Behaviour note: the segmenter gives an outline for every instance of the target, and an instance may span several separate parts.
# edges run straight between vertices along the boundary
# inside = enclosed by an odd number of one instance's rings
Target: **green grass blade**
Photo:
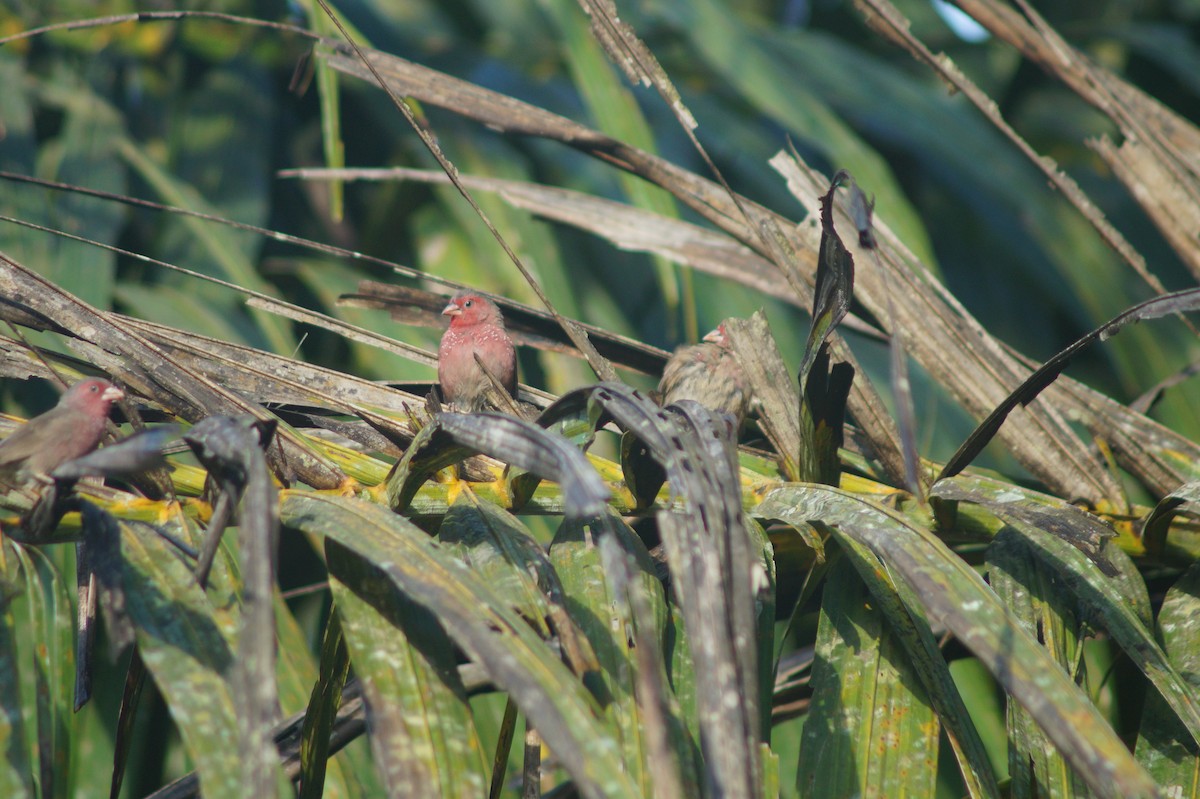
[[[337,613],[330,615],[325,628],[321,650],[320,674],[307,705],[302,734],[301,755],[301,780],[299,799],[318,799],[325,795],[325,783],[329,761],[329,737],[349,671],[349,658]]]
[[[614,594],[614,587],[604,570],[599,546],[593,535],[615,535],[620,543],[620,549],[629,554],[638,567],[632,578],[648,601],[654,626],[649,636],[661,646],[664,640],[667,609],[662,587],[655,575],[654,566],[640,539],[620,520],[614,518],[605,532],[589,529],[578,523],[566,522],[560,527],[550,548],[550,558],[560,579],[572,617],[595,650],[600,669],[594,678],[603,682],[606,720],[620,745],[627,770],[646,796],[653,795],[655,767],[647,739],[645,713],[638,700],[636,689],[640,667],[635,635],[626,633],[626,625],[635,623],[624,618],[617,608],[625,599]],[[698,789],[695,766],[687,756],[694,745],[675,704],[673,715],[667,720],[668,734],[672,739],[672,754],[684,762],[662,768],[685,766],[681,771],[690,777],[692,796]],[[662,680],[667,681],[662,649],[649,658],[652,663],[656,657]]]
[[[33,796],[36,761],[26,743],[20,669],[20,649],[17,644],[22,629],[17,622],[13,600],[26,589],[23,578],[19,574],[18,545],[5,538],[0,540],[0,554],[4,555],[0,574],[0,754],[0,795],[22,799]]]

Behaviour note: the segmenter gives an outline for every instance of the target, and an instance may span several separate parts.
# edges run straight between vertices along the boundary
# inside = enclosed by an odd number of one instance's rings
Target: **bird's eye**
[[[94,384],[90,386],[89,387],[89,391],[93,392],[91,393],[96,393],[99,389],[98,385]]]
[[[464,309],[465,308],[469,308],[473,306],[474,302],[473,300],[466,300],[463,304]]]

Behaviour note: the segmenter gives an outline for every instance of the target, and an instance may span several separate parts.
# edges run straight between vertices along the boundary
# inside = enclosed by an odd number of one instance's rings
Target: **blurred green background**
[[[1002,339],[1040,360],[1149,292],[1030,165],[966,103],[903,53],[874,36],[849,4],[832,2],[720,3],[713,0],[652,0],[619,9],[660,59],[700,123],[698,135],[735,189],[799,221],[813,209],[800,208],[765,161],[789,143],[821,169],[848,168],[877,200],[877,214],[941,275],[956,297]],[[2,169],[153,200],[336,244],[532,302],[535,298],[465,203],[451,189],[396,182],[347,184],[341,218],[329,184],[277,178],[278,169],[326,164],[338,149],[349,166],[435,166],[382,92],[342,76],[337,91],[319,91],[322,75],[298,66],[309,45],[299,37],[206,19],[54,32],[0,48],[4,83]],[[589,37],[584,13],[569,0],[343,4],[337,6],[364,42],[587,123],[704,174],[704,167],[655,93],[628,88]],[[481,194],[486,209],[562,311],[667,349],[701,335],[721,318],[767,305],[786,354],[795,357],[803,316],[759,295],[537,220]],[[401,330],[379,313],[334,309],[334,298],[364,278],[394,279],[385,268],[363,266],[215,225],[95,199],[9,183],[0,198],[4,215],[81,235],[278,296],[432,347],[437,330]],[[130,314],[305,357],[372,377],[429,378],[429,371],[247,310],[236,293],[79,243],[4,223],[0,247],[91,302]],[[1173,255],[1085,143],[1112,130],[1106,120],[1002,45],[950,25],[928,1],[901,2],[921,40],[953,57],[999,104],[1006,118],[1041,152],[1058,160],[1135,244],[1168,289],[1189,282]],[[1198,11],[1195,3],[1054,3],[1044,13],[1077,45],[1186,116],[1196,116],[1197,52],[1186,34]],[[541,182],[636,203],[666,214],[682,213],[664,194],[556,144],[502,136],[434,109],[427,116],[446,152],[465,173]],[[1187,362],[1194,352],[1177,325],[1134,331],[1073,366],[1073,374],[1126,401]],[[0,18],[3,32],[132,10],[130,3],[9,3]],[[945,456],[963,422],[926,387],[919,405],[930,456]],[[226,2],[204,8],[329,30],[304,4]],[[559,359],[524,355],[526,380],[558,392],[588,379],[585,371]],[[1196,430],[1186,387],[1166,399],[1159,412],[1173,426]],[[867,364],[879,362],[877,347],[862,345]],[[288,90],[296,72],[308,91]]]
[[[986,120],[905,53],[872,34],[850,3],[827,0],[649,0],[618,3],[621,14],[656,54],[700,124],[697,134],[735,190],[799,222],[816,209],[800,207],[766,161],[789,144],[825,172],[848,168],[877,203],[876,212],[992,333],[1034,359],[1043,359],[1152,292]],[[382,92],[355,80],[312,71],[304,38],[210,18],[62,30],[0,45],[0,170],[178,206],[339,246],[534,303],[534,295],[463,200],[449,188],[398,182],[331,183],[279,178],[281,169],[322,165],[435,167],[434,162]],[[362,42],[586,123],[705,175],[705,167],[656,93],[627,85],[589,36],[586,17],[573,0],[338,2],[337,7]],[[93,240],[281,298],[434,350],[441,330],[399,326],[381,312],[339,307],[335,299],[363,279],[398,280],[386,267],[330,256],[214,223],[9,181],[0,189],[0,215]],[[723,318],[765,306],[786,359],[796,364],[807,326],[805,314],[775,299],[539,220],[481,192],[476,197],[563,313],[667,349],[697,338]],[[306,359],[374,379],[433,379],[432,370],[314,329],[246,309],[241,294],[146,261],[0,220],[0,250],[97,306]],[[1171,290],[1191,285],[1179,261],[1087,143],[1114,132],[1107,120],[1013,52],[925,0],[897,2],[929,49],[946,52],[997,102],[1003,115],[1039,152],[1055,158],[1144,256],[1152,272]],[[1089,55],[1188,118],[1200,118],[1200,55],[1194,42],[1200,2],[1071,1],[1037,4],[1055,27]],[[563,186],[696,221],[665,194],[557,144],[503,136],[436,109],[422,109],[441,146],[463,173]],[[1196,342],[1177,321],[1136,326],[1072,364],[1070,373],[1125,403],[1197,358]],[[122,2],[5,2],[0,5],[0,37],[38,26],[171,6]],[[918,430],[922,455],[945,459],[971,429],[971,421],[917,373]],[[563,357],[524,352],[523,381],[560,393],[592,379],[584,365]],[[203,8],[331,32],[309,3],[223,1]],[[1185,382],[1154,408],[1154,416],[1193,439],[1200,434],[1197,387]],[[49,389],[6,380],[3,408],[29,414],[53,402]],[[150,754],[147,772],[131,766],[130,795],[139,795],[186,766]],[[887,354],[884,345],[849,336],[874,381],[887,385]],[[792,785],[798,725],[777,729],[784,785]],[[955,668],[982,706],[997,697],[965,658]],[[322,605],[297,605],[313,636]],[[110,727],[91,711],[82,717],[102,742]],[[143,709],[142,725],[163,725],[165,709]],[[308,571],[299,553],[288,578],[300,585]],[[1003,763],[1003,725],[991,739]],[[1105,652],[1097,651],[1097,674],[1109,668]],[[116,698],[97,698],[107,718]]]

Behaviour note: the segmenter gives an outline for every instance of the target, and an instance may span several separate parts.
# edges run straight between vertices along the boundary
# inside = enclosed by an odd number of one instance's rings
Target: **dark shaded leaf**
[[[238,701],[243,773],[243,784],[257,796],[272,796],[276,793],[277,754],[270,734],[280,714],[275,674],[276,658],[274,606],[274,591],[279,530],[277,494],[263,450],[270,446],[275,430],[274,423],[265,424],[252,417],[234,418],[211,416],[194,425],[183,437],[217,484],[230,506],[241,503],[238,532],[240,565],[243,579],[241,617],[241,628],[237,637],[237,660],[229,679]],[[208,530],[208,545],[214,548],[223,530],[216,528]]]
[[[105,625],[112,655],[120,653],[135,640],[135,632],[128,615],[123,575],[124,567],[122,562],[120,529],[115,518],[91,503],[84,503],[82,509],[83,531],[89,555],[87,563],[96,580],[99,606],[104,615]]]
[[[92,660],[96,629],[98,602],[98,588],[96,578],[91,566],[88,547],[85,539],[76,543],[76,593],[77,597],[75,663],[76,670],[74,711],[77,712],[87,703],[91,696]]]
[[[53,476],[60,479],[76,479],[84,477],[126,477],[159,467],[166,463],[162,450],[168,441],[180,433],[180,425],[164,425],[136,433],[118,442],[63,464],[54,471]]]
[[[389,505],[398,510],[405,508],[426,478],[442,468],[458,462],[468,455],[480,453],[494,457],[542,477],[559,483],[563,491],[564,511],[567,515],[593,516],[601,513],[610,494],[608,489],[584,456],[571,442],[536,425],[513,417],[492,413],[467,414],[441,413],[422,430],[388,479]]]
[[[803,442],[801,449],[801,479],[838,486],[841,469],[838,451],[842,445],[847,400],[855,374],[854,368],[849,363],[839,362],[829,368],[829,347],[823,342],[809,369],[800,406],[800,428]]]
[[[855,267],[853,258],[846,249],[836,231],[833,216],[833,199],[838,186],[853,179],[847,171],[841,170],[832,179],[827,193],[821,197],[821,209],[820,213],[821,231],[812,313],[812,321],[799,374],[799,384],[807,389],[808,376],[822,345],[847,313],[852,299]]]
[[[1161,499],[1152,511],[1141,521],[1141,537],[1148,553],[1160,556],[1165,552],[1170,524],[1176,515],[1182,512],[1190,512],[1188,506],[1200,500],[1200,482],[1191,482],[1183,485]]]
[[[329,750],[330,736],[349,672],[350,662],[338,612],[330,615],[323,634],[319,678],[313,689],[304,717],[300,755],[300,782],[299,799],[320,799],[324,794],[326,767],[331,754]]]
[[[640,509],[649,507],[655,502],[666,480],[666,474],[660,463],[653,459],[644,443],[634,435],[626,433],[621,436],[621,461],[622,471],[626,486],[634,498],[634,507]]]

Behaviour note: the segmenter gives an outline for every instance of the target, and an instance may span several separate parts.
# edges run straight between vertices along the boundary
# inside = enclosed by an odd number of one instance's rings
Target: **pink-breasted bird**
[[[64,393],[55,407],[29,420],[0,443],[0,482],[19,485],[36,478],[44,479],[60,465],[90,452],[98,446],[105,432],[105,424],[113,402],[124,397],[124,393],[109,381],[98,378],[88,378],[77,383]]]
[[[667,363],[659,384],[659,393],[665,406],[684,399],[693,400],[712,410],[724,411],[734,416],[739,426],[746,415],[751,395],[750,385],[741,366],[732,353],[723,321],[716,329],[707,334],[701,343],[678,348]]]
[[[481,362],[511,396],[516,397],[517,383],[516,355],[513,343],[506,330],[500,309],[488,299],[469,290],[460,290],[449,301],[442,313],[450,318],[450,324],[440,342],[438,357],[438,377],[443,398],[458,409],[473,412],[489,407],[488,393],[492,385],[475,360],[476,353]]]

